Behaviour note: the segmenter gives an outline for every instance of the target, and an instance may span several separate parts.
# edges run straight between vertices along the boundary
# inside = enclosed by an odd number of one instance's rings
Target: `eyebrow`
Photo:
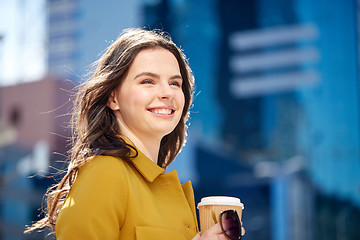
[[[159,79],[160,77],[159,75],[151,72],[143,72],[141,73],[137,75],[136,75],[134,79],[136,79],[140,77],[147,76],[148,76]],[[172,79],[182,79],[181,75],[177,75],[179,74],[175,75],[169,78]]]

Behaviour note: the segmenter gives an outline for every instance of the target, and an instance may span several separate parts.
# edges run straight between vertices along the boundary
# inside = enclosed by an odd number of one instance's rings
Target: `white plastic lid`
[[[201,199],[200,204],[199,202],[197,207],[199,207],[205,205],[226,205],[241,206],[244,210],[244,206],[240,199],[235,197],[223,196],[208,196],[210,197],[205,197]]]

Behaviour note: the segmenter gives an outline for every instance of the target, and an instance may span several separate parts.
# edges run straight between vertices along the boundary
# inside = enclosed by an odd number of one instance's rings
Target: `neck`
[[[147,157],[151,160],[156,164],[157,164],[158,160],[158,156],[159,152],[161,139],[155,140],[157,139],[151,138],[144,138],[140,139],[134,135],[132,134],[126,134],[125,137],[131,141],[135,146],[137,148]]]

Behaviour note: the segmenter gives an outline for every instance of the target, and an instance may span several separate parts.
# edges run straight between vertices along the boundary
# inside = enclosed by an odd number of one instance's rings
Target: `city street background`
[[[25,226],[42,217],[41,210],[44,205],[43,195],[62,175],[57,171],[66,169],[70,133],[69,124],[74,88],[91,74],[91,65],[112,42],[127,28],[162,29],[170,34],[174,42],[184,50],[195,76],[196,90],[189,123],[187,142],[181,153],[167,171],[176,170],[182,182],[192,180],[197,204],[203,196],[224,195],[239,197],[244,204],[243,221],[246,231],[245,240],[360,240],[360,121],[359,66],[360,0],[104,0],[0,0],[0,240],[55,239],[47,232],[23,234]]]

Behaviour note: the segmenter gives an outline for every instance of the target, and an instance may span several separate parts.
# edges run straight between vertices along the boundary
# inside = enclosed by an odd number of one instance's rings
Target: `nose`
[[[174,97],[174,89],[172,89],[170,85],[166,83],[167,84],[162,84],[160,85],[159,94],[159,98],[162,99],[173,99]]]

